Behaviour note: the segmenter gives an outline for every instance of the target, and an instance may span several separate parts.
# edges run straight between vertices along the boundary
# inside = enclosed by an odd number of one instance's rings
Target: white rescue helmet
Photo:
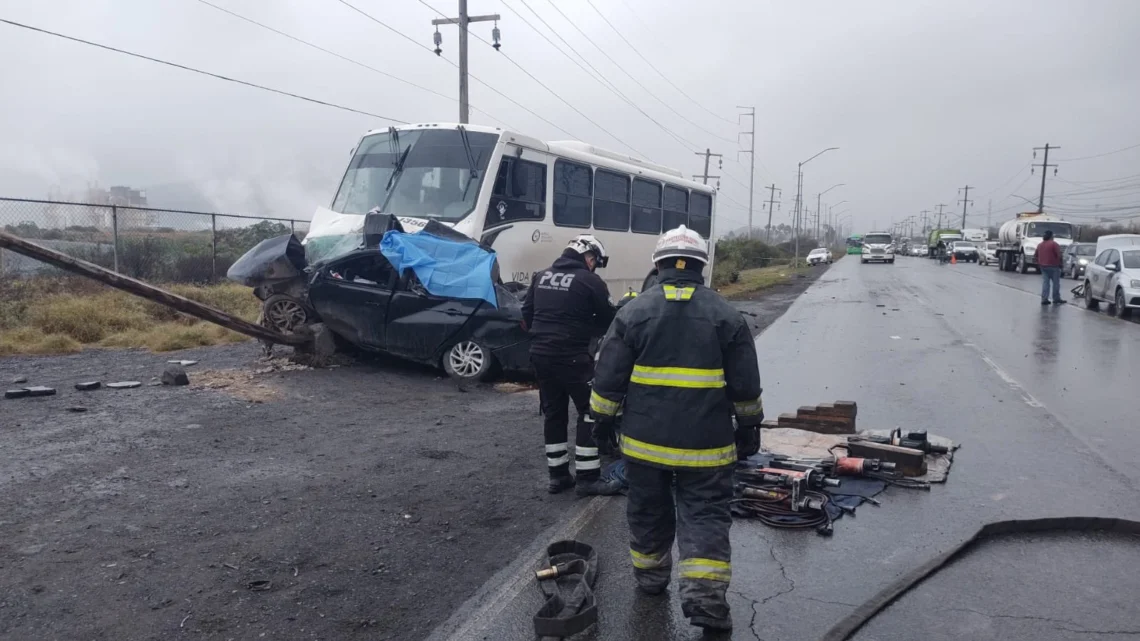
[[[594,236],[590,234],[581,234],[572,239],[566,247],[580,254],[593,253],[597,262],[597,267],[604,268],[608,262],[608,257],[604,247],[600,241]]]
[[[652,262],[656,264],[661,261],[670,258],[692,259],[707,265],[709,261],[708,244],[698,233],[682,225],[674,229],[667,231],[659,238],[652,256]]]

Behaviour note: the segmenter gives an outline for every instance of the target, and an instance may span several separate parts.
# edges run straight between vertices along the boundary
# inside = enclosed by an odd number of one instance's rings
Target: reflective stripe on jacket
[[[706,468],[732,465],[736,460],[733,414],[742,427],[758,425],[763,415],[757,358],[751,332],[741,313],[714,291],[702,286],[699,273],[683,270],[664,270],[655,286],[628,302],[618,313],[599,350],[590,403],[593,414],[612,417],[623,407],[621,438],[623,455],[635,461],[666,468]]]

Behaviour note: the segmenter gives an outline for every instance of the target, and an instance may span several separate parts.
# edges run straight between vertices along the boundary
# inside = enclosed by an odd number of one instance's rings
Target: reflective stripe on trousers
[[[672,467],[686,467],[695,468],[725,466],[735,464],[737,456],[735,444],[709,449],[687,449],[666,447],[643,442],[622,434],[621,445],[623,454],[631,458]]]
[[[706,389],[724,388],[725,384],[723,368],[708,369],[700,368],[668,367],[658,367],[639,365],[635,365],[629,382],[650,386],[661,386]]]
[[[680,569],[679,574],[681,579],[701,579],[725,582],[731,582],[731,567],[729,562],[702,558],[682,559],[679,564]]]
[[[644,570],[655,569],[668,566],[671,560],[668,552],[659,555],[645,554],[635,551],[637,550],[630,549],[631,558],[634,568]]]

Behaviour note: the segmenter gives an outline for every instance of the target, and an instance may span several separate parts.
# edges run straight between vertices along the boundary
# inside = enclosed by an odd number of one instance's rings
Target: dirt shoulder
[[[744,289],[729,292],[728,298],[745,315],[754,336],[759,334],[776,320],[787,310],[800,294],[813,284],[817,278],[828,270],[830,266],[824,265],[818,267],[802,269],[769,282],[766,277],[764,286],[758,289]]]
[[[534,393],[504,394],[485,387],[462,391],[436,373],[387,363],[344,366],[333,369],[280,371],[257,361],[257,346],[246,344],[178,352],[176,357],[201,360],[189,369],[191,388],[147,387],[170,356],[134,351],[87,351],[73,356],[0,359],[0,383],[25,375],[30,383],[56,386],[58,396],[0,402],[0,638],[29,640],[75,638],[107,640],[168,639],[183,632],[209,639],[419,639],[537,534],[553,523],[574,498],[545,494],[541,428]],[[72,384],[87,379],[143,381],[138,389],[79,393]]]

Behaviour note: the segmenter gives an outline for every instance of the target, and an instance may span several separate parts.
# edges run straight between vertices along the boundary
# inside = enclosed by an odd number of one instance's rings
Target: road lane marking
[[[580,510],[551,534],[543,533],[508,566],[492,577],[428,637],[427,641],[468,641],[474,638],[484,638],[476,633],[494,619],[525,589],[532,588],[535,580],[534,571],[537,563],[546,552],[547,546],[554,541],[572,539],[598,514],[607,503],[608,497],[595,496]]]

